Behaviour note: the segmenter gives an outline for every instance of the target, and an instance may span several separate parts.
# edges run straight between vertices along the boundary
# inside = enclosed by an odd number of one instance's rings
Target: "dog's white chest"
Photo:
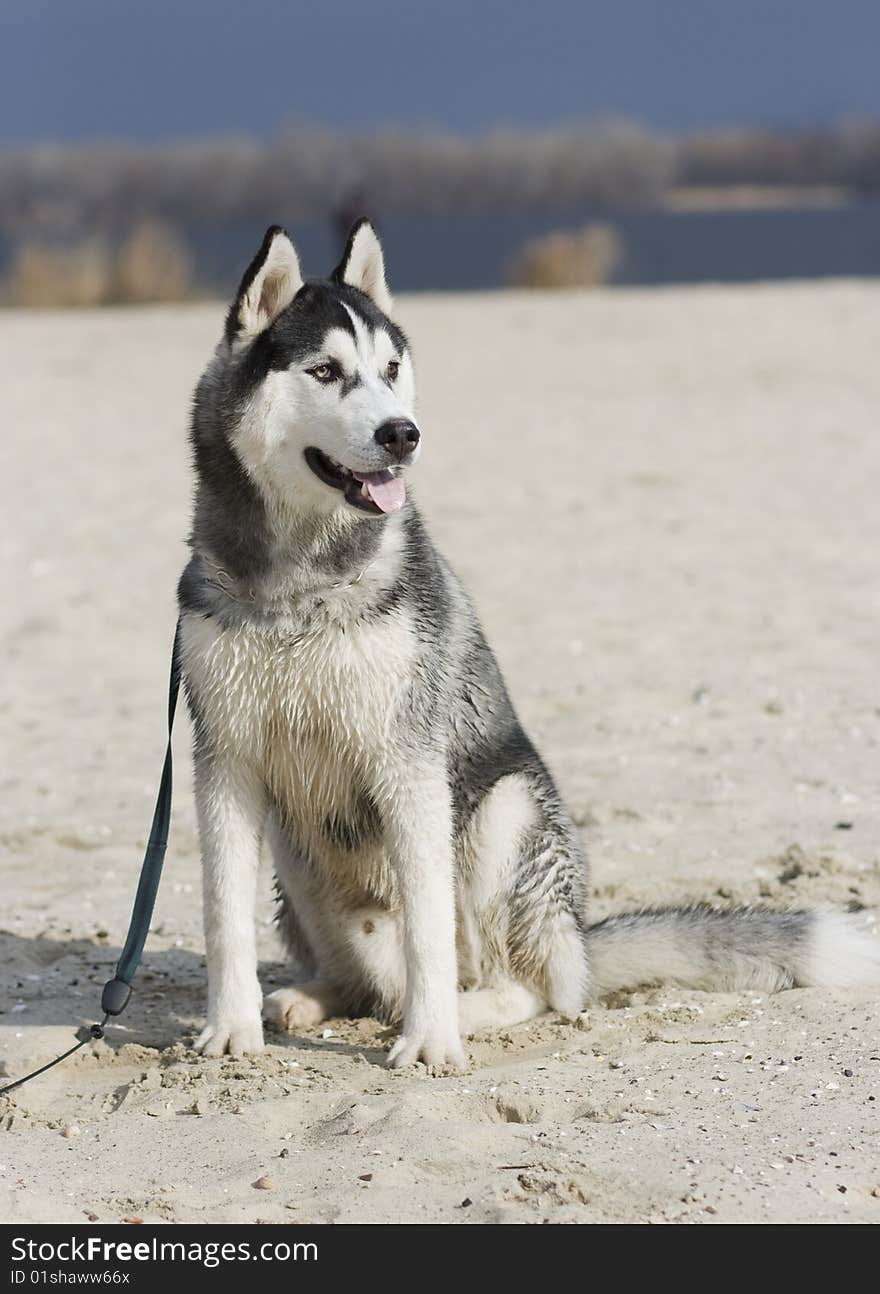
[[[207,738],[214,749],[258,768],[273,795],[296,817],[322,821],[328,813],[344,810],[385,758],[407,680],[412,678],[415,638],[408,615],[394,609],[376,618],[351,622],[319,619],[302,631],[250,628],[221,629],[214,620],[187,615],[183,622],[183,664]]]

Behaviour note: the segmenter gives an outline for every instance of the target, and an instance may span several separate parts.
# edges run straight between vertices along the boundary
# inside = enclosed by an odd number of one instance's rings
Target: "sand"
[[[471,588],[524,720],[556,774],[591,850],[596,916],[638,904],[699,899],[834,904],[871,926],[880,908],[878,621],[877,566],[880,543],[877,328],[880,283],[829,284],[403,299],[400,312],[419,359],[425,449],[414,484],[435,535]],[[206,992],[186,719],[179,723],[173,839],[137,994],[121,1023],[100,1042],[0,1104],[0,1219],[5,1221],[570,1222],[880,1222],[880,1042],[876,993],[796,990],[775,997],[654,990],[621,996],[569,1024],[552,1017],[466,1042],[473,1068],[459,1077],[383,1070],[390,1032],[373,1021],[334,1021],[301,1037],[272,1037],[264,1056],[206,1061],[190,1050]],[[124,934],[162,759],[166,675],[191,490],[185,436],[189,394],[221,326],[221,306],[0,315],[4,597],[0,949],[0,1068],[13,1077],[68,1046],[73,1028],[92,1019]],[[258,920],[265,985],[285,981],[265,876]]]

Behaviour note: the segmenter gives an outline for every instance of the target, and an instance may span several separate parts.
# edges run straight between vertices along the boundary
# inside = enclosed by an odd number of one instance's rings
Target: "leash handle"
[[[100,1007],[109,1016],[118,1016],[129,1002],[132,981],[140,963],[153,912],[167,847],[172,801],[172,733],[181,677],[180,653],[181,623],[178,619],[173,644],[169,683],[168,710],[168,740],[158,794],[125,944],[117,964],[114,977],[105,984]]]
[[[104,1035],[104,1027],[109,1019],[106,1013],[101,1024],[93,1024],[90,1028],[88,1036],[78,1042],[68,1050],[46,1064],[25,1076],[0,1089],[0,1096],[5,1095],[20,1087],[33,1078],[37,1077],[61,1062],[80,1049],[90,1041],[101,1039]]]

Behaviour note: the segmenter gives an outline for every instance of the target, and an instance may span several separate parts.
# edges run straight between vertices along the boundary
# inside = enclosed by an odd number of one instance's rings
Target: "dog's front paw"
[[[225,1018],[208,1022],[196,1040],[195,1049],[205,1056],[221,1056],[227,1053],[234,1056],[259,1053],[264,1050],[262,1023],[258,1014],[256,1017],[244,1016],[233,1019]]]
[[[461,1071],[468,1067],[457,1028],[430,1027],[425,1029],[406,1030],[392,1047],[387,1060],[388,1067],[398,1069],[421,1061],[430,1068],[443,1068]]]

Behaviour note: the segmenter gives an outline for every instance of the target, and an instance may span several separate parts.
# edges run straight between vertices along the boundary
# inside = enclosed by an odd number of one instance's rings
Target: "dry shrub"
[[[112,279],[112,262],[106,248],[98,243],[87,243],[74,248],[57,249],[30,244],[20,248],[13,261],[4,286],[3,297],[10,305],[32,307],[75,307],[99,305],[106,301]]]
[[[21,246],[14,258],[2,292],[3,301],[11,305],[29,307],[88,307],[108,304],[179,301],[192,296],[193,271],[191,259],[185,245],[172,229],[158,222],[144,221],[136,226],[116,249],[104,242],[94,241],[62,248],[34,244]]]
[[[145,221],[134,228],[120,248],[117,256],[114,289],[114,299],[119,302],[163,302],[184,300],[191,294],[193,274],[192,260],[182,240],[170,227],[155,221]]]
[[[574,232],[558,231],[533,240],[523,247],[511,271],[510,278],[512,285],[529,288],[578,288],[595,287],[609,282],[623,259],[624,245],[620,234],[609,224],[596,223]]]

